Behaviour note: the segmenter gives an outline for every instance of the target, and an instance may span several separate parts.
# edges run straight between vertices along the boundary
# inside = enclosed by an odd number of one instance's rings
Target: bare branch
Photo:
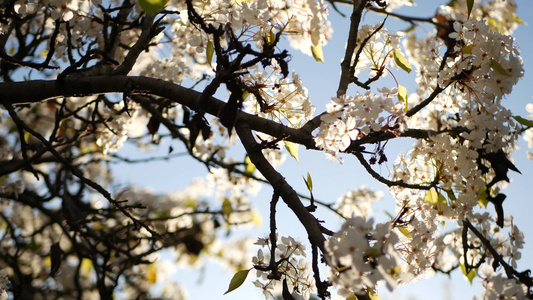
[[[357,38],[359,25],[363,11],[366,6],[367,0],[355,0],[353,4],[353,11],[350,19],[351,21],[349,34],[344,58],[341,64],[341,76],[337,93],[337,97],[340,97],[346,94],[349,85],[351,81],[350,70],[352,59],[355,49],[357,45]]]

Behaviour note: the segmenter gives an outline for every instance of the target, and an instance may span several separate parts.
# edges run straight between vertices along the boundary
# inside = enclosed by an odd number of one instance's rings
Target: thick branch
[[[286,181],[282,175],[275,170],[261,152],[262,148],[256,141],[252,133],[252,128],[243,120],[237,120],[235,127],[236,131],[252,162],[266,179],[270,182],[276,194],[280,195],[289,208],[293,211],[307,231],[309,239],[312,245],[316,245],[325,254],[325,239],[321,231],[317,220],[307,209],[300,200],[296,192]]]
[[[61,81],[53,81],[41,80],[17,82],[0,83],[0,99],[4,99],[13,106],[25,104],[41,102],[58,97],[87,96],[110,93],[121,93],[133,87],[131,94],[150,94],[162,97],[186,106],[193,110],[202,111],[217,117],[226,103],[213,97],[206,99],[200,104],[199,99],[203,93],[162,80],[145,77],[133,77],[117,75],[115,76],[102,76],[75,78],[66,78]],[[238,118],[243,120],[250,125],[252,129],[268,134],[276,138],[282,139],[301,144],[310,149],[317,149],[312,135],[301,130],[288,127],[270,120],[242,112],[238,112]]]

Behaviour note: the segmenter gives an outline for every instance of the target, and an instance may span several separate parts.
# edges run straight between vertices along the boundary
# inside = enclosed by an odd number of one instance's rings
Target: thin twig
[[[480,240],[487,249],[492,255],[494,259],[498,261],[498,263],[502,265],[505,271],[507,276],[509,279],[518,278],[522,283],[526,285],[530,288],[533,286],[533,281],[529,275],[528,276],[528,271],[523,272],[519,272],[509,265],[498,252],[491,244],[489,240],[475,227],[472,224],[467,218],[463,222],[465,226],[473,232]]]
[[[434,186],[432,184],[428,185],[422,185],[410,184],[403,181],[392,181],[387,179],[383,177],[375,171],[372,168],[368,162],[366,161],[361,152],[354,151],[353,153],[358,159],[365,169],[372,177],[385,184],[389,187],[396,186],[407,188],[423,190],[428,190]]]
[[[346,49],[344,58],[341,64],[341,77],[339,82],[339,86],[337,92],[337,97],[340,97],[346,94],[346,92],[351,81],[350,70],[353,54],[354,56],[354,51],[357,45],[357,38],[359,25],[363,11],[366,6],[367,0],[355,0],[353,4],[353,11],[350,20],[350,27]]]

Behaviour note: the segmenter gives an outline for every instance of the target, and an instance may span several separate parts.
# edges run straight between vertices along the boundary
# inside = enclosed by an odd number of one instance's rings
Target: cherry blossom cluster
[[[96,144],[100,147],[101,151],[104,155],[108,153],[116,152],[123,147],[125,141],[130,137],[136,137],[141,136],[144,132],[144,126],[141,125],[147,123],[146,115],[142,114],[140,106],[135,102],[130,103],[127,109],[128,113],[119,110],[124,107],[124,102],[120,102],[112,108],[105,111],[110,117],[108,122],[104,124],[99,124],[95,131],[97,137]]]
[[[230,26],[240,41],[253,44],[260,49],[265,42],[273,42],[276,35],[281,34],[288,36],[292,47],[310,54],[312,46],[326,44],[332,33],[331,27],[327,20],[328,13],[327,8],[322,1],[308,0],[296,0],[286,1],[276,0],[274,1],[192,1],[194,6],[205,22],[216,26]],[[168,9],[173,9],[180,12],[179,18],[171,23],[172,44],[177,46],[170,49],[170,55],[155,62],[148,62],[148,69],[137,68],[144,74],[149,74],[158,77],[166,75],[163,79],[170,79],[176,82],[180,82],[186,78],[200,78],[201,73],[210,73],[208,65],[215,62],[208,62],[206,58],[206,50],[209,44],[213,43],[213,37],[206,34],[190,22],[185,1],[171,1],[168,5]],[[228,42],[221,38],[220,43],[224,47]]]
[[[467,139],[464,143],[470,147],[494,152],[504,148],[510,149],[516,139],[517,125],[513,120],[511,112],[501,105],[501,101],[523,74],[522,62],[512,38],[490,30],[489,26],[481,21],[467,20],[464,16],[453,23],[454,32],[450,33],[448,38],[455,41],[453,47],[448,49],[449,54],[444,62],[439,56],[444,45],[436,36],[417,41],[414,35],[410,35],[404,44],[410,57],[417,68],[417,94],[409,97],[409,103],[416,104],[438,87],[446,90],[429,103],[419,117],[406,119],[409,127],[427,128],[437,130],[444,128],[461,127],[468,129],[461,133],[461,137]],[[452,117],[461,111],[461,117],[457,119]]]
[[[323,150],[329,155],[336,157],[338,152],[346,150],[351,144],[351,142],[357,140],[373,131],[379,131],[393,119],[393,116],[397,116],[401,113],[401,109],[400,105],[395,105],[392,98],[397,92],[396,88],[390,90],[385,88],[381,90],[383,96],[374,94],[369,91],[364,94],[358,94],[355,96],[344,96],[332,98],[331,102],[326,105],[327,112],[321,116],[321,123],[319,131],[315,138],[316,145]]]
[[[274,0],[270,1],[193,1],[193,4],[202,15],[207,22],[215,24],[229,25],[243,37],[255,42],[259,47],[263,44],[267,35],[285,30],[291,40],[291,46],[298,47],[306,51],[311,50],[304,47],[326,43],[332,33],[330,25],[327,21],[328,10],[323,1],[307,0],[292,0],[288,1]],[[207,36],[203,36],[198,29],[195,33],[191,32],[188,41],[193,46],[206,46],[208,41]],[[178,11],[182,11],[181,15],[182,25],[187,26],[188,22],[185,4],[181,1],[170,2]]]
[[[361,290],[374,289],[379,282],[383,281],[390,291],[397,286],[401,268],[401,260],[395,248],[399,238],[392,229],[392,222],[374,225],[373,218],[367,219],[360,216],[354,216],[344,223],[340,231],[327,240],[326,245],[328,253],[330,275],[329,280],[340,288],[338,294],[347,297],[352,293],[360,293]]]
[[[371,207],[374,202],[379,200],[383,198],[384,193],[380,191],[376,191],[365,186],[360,187],[362,188],[355,189],[347,192],[338,199],[336,205],[336,209],[338,213],[344,216],[349,217],[356,215],[361,216],[367,218],[371,216],[373,212]]]
[[[253,217],[250,210],[249,196],[255,196],[261,188],[260,183],[247,177],[242,175],[230,174],[226,169],[220,168],[213,168],[207,178],[208,182],[213,186],[216,187],[215,199],[221,203],[230,203],[233,211],[248,211],[244,214],[231,213],[228,217],[228,221],[232,223],[249,223]]]
[[[487,211],[483,213],[475,213],[470,220],[477,229],[483,235],[505,260],[513,268],[517,268],[517,260],[521,258],[521,250],[524,245],[524,235],[513,222],[511,216],[506,217],[503,228],[498,227]],[[453,265],[458,264],[464,264],[464,246],[462,236],[462,228],[458,228],[450,232],[440,235],[436,243],[438,254],[437,253],[434,266],[445,272],[452,269]],[[467,234],[468,243],[473,246],[468,250],[466,259],[469,265],[475,266],[486,260],[486,265],[490,265],[494,262],[494,258],[475,234],[470,231]]]
[[[509,93],[518,80],[523,74],[522,62],[517,49],[511,36],[492,31],[484,21],[468,19],[464,17],[454,21],[453,26],[454,32],[450,33],[448,37],[457,41],[453,49],[453,53],[447,58],[446,66],[438,75],[439,86],[444,87],[452,78],[465,77],[458,80],[482,103],[490,103],[501,100],[502,96]]]
[[[262,99],[257,99],[254,93],[250,93],[248,98],[245,102],[245,111],[267,118],[285,123],[289,126],[295,128],[299,128],[314,116],[315,108],[309,100],[307,88],[304,87],[300,78],[296,73],[292,72],[290,78],[282,78],[277,63],[273,62],[274,70],[270,73],[265,70],[254,70],[244,76],[244,81],[248,83],[251,88],[250,92],[257,92]],[[258,104],[261,101],[265,101],[263,105]]]
[[[476,3],[470,13],[470,18],[480,20],[485,19],[492,31],[499,32],[508,35],[512,34],[519,24],[523,24],[516,12],[517,6],[515,0],[507,0],[503,1],[497,0],[491,0],[489,1],[483,0]],[[460,19],[464,16],[468,15],[468,9],[467,0],[458,0],[439,7],[439,15],[449,20],[456,20]]]
[[[479,276],[483,279],[482,282],[484,289],[481,295],[482,299],[490,300],[503,299],[526,299],[527,292],[527,288],[523,284],[519,284],[516,279],[508,279],[505,275],[500,273],[496,273],[490,265],[484,264],[480,267]]]
[[[453,114],[464,109],[470,112],[478,110],[494,110],[491,106],[500,104],[502,96],[509,93],[511,88],[523,74],[522,61],[512,38],[496,31],[490,25],[472,18],[468,19],[463,15],[458,14],[453,20],[453,32],[439,36],[434,35],[424,39],[416,39],[415,34],[410,34],[403,44],[407,51],[411,63],[417,67],[417,82],[419,86],[417,93],[419,97],[423,98],[430,94],[437,86],[444,88],[451,84],[458,89],[451,93],[441,93],[427,108]],[[448,46],[446,61],[442,61],[441,55],[444,50],[445,41]]]
[[[400,155],[394,167],[394,179],[422,186],[439,183],[439,194],[447,200],[435,201],[432,209],[441,221],[448,219],[454,220],[461,219],[470,215],[472,208],[476,206],[481,189],[485,186],[481,171],[478,169],[476,161],[478,157],[477,152],[463,145],[457,140],[445,135],[438,135],[426,140],[418,140],[415,146],[405,155]],[[392,192],[396,197],[399,207],[409,206],[416,207],[426,198],[427,190],[417,191],[418,197],[409,197],[408,202],[403,201],[402,188],[392,188]]]
[[[256,275],[259,279],[254,281],[255,286],[261,289],[266,299],[269,299],[273,294],[278,293],[281,288],[282,281],[286,281],[289,293],[299,293],[304,299],[308,300],[312,294],[316,294],[317,291],[312,271],[311,262],[305,261],[306,253],[306,246],[291,237],[282,236],[277,238],[275,254],[276,272],[281,276],[281,280],[275,280],[272,276],[273,272],[270,268],[270,258],[272,245],[269,238],[259,238],[254,244],[262,247],[257,251],[257,255],[252,258],[252,262],[256,270]]]
[[[354,55],[353,60],[358,59],[357,64],[354,70],[354,75],[358,75],[362,70],[370,69],[370,77],[372,77],[379,73],[385,75],[386,75],[389,67],[399,68],[394,59],[393,51],[399,51],[399,44],[402,34],[398,33],[390,33],[387,29],[382,28],[383,24],[377,24],[373,26],[369,25],[364,25],[359,29],[357,37],[357,46],[354,52],[360,56]]]

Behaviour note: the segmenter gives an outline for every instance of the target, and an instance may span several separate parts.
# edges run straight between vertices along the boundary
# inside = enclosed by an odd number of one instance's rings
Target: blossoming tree
[[[120,294],[129,298],[166,297],[173,300],[184,296],[173,284],[152,290],[162,266],[155,257],[164,248],[179,257],[179,263],[196,263],[212,256],[236,269],[227,292],[231,292],[248,279],[268,297],[280,293],[285,300],[295,296],[327,298],[334,292],[347,299],[375,297],[378,283],[391,290],[433,272],[448,273],[457,268],[470,279],[481,278],[486,299],[530,298],[533,282],[529,273],[516,265],[525,239],[519,228],[504,211],[506,194],[502,193],[511,172],[520,172],[509,157],[521,135],[533,143],[533,122],[511,114],[502,101],[524,73],[522,61],[511,34],[520,23],[513,0],[452,0],[429,17],[405,16],[394,11],[412,1],[329,0],[195,0],[47,0],[39,1],[5,0],[0,5],[0,112],[0,298],[34,299],[111,298]],[[381,194],[365,188],[352,190],[333,205],[314,198],[311,175],[304,178],[308,191],[298,193],[278,170],[287,152],[297,159],[300,151],[324,151],[325,157],[342,163],[343,157],[354,156],[374,179],[385,185],[397,207],[387,222],[375,222],[368,205]],[[114,162],[132,163],[120,150],[127,140],[147,153],[168,139],[207,170],[207,177],[176,193],[157,194],[135,186],[117,186],[109,169]],[[291,56],[303,52],[323,62],[322,48],[333,35],[327,13],[336,14],[339,6],[352,7],[350,19],[344,18],[349,29],[336,94],[325,108],[313,106],[297,70],[291,70]],[[251,198],[264,183],[271,191],[268,235],[224,245],[218,240],[228,229],[254,222],[258,214]],[[278,226],[276,208],[283,202],[298,219],[307,236],[286,236]],[[388,141],[406,139],[413,145],[392,163],[388,163]],[[315,217],[318,211],[329,211],[345,220],[339,229]],[[391,18],[411,26],[409,30],[394,31],[386,26]],[[367,11],[383,18],[379,24],[363,24],[362,17]],[[146,161],[165,160],[184,153],[170,148],[166,157],[153,156]],[[415,79],[417,91],[408,95],[404,78]],[[237,256],[224,250],[227,246],[237,250],[255,249]],[[378,166],[388,166],[392,174],[384,174]],[[441,224],[458,224],[447,231]]]

